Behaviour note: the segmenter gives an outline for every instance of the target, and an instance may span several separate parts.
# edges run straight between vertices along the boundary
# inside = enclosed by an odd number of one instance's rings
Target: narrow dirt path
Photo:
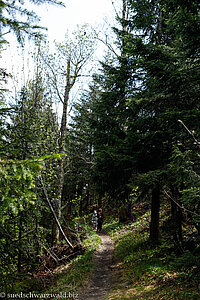
[[[94,269],[91,280],[90,281],[88,285],[84,289],[83,293],[80,295],[79,300],[102,300],[107,299],[106,297],[111,290],[113,279],[112,265],[113,261],[114,244],[113,240],[109,236],[102,234],[100,236],[102,243],[95,253],[94,254],[94,259],[93,257],[94,265]]]

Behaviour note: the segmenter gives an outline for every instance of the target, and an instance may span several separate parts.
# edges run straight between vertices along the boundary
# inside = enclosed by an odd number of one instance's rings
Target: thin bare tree
[[[56,53],[52,54],[44,55],[45,63],[47,67],[49,81],[55,97],[62,107],[59,139],[59,153],[66,154],[66,145],[67,123],[67,119],[69,107],[69,103],[72,90],[80,77],[86,75],[84,74],[85,66],[92,57],[95,47],[95,43],[88,25],[84,25],[75,32],[73,34],[72,38],[66,35],[66,40],[62,43],[56,43]],[[56,200],[56,207],[55,209],[58,222],[61,218],[61,203],[64,180],[64,166],[66,157],[62,156],[58,163],[59,167],[58,176],[57,195]],[[55,226],[55,242],[59,241],[59,229],[56,223]]]

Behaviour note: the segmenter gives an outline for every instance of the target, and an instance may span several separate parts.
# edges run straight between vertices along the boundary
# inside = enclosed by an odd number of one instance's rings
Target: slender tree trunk
[[[121,52],[122,57],[126,57],[126,54],[124,50],[125,42],[125,36],[127,32],[127,26],[126,22],[128,18],[127,5],[127,0],[123,0],[122,11],[122,29],[123,33],[122,40],[122,54]]]
[[[158,24],[157,28],[158,34],[158,43],[159,45],[162,44],[163,28],[163,14],[161,9],[159,6],[158,11]]]
[[[124,21],[126,19],[127,5],[126,1],[128,0],[123,0],[123,4],[122,13],[122,17]],[[124,28],[124,30],[125,30],[125,29]]]
[[[36,261],[39,262],[39,253],[40,247],[38,239],[39,233],[38,226],[39,224],[38,219],[38,215],[36,215],[36,228],[35,229],[36,233],[35,237],[36,241]]]
[[[55,210],[57,218],[59,221],[60,223],[61,217],[61,210],[62,194],[64,178],[64,158],[61,158],[59,161],[59,167],[58,182],[57,199]],[[54,233],[55,235],[54,240],[56,244],[59,240],[59,232],[60,232],[56,222],[54,221],[55,223],[54,224],[55,228]]]
[[[159,221],[160,203],[160,187],[158,184],[157,186],[153,188],[152,192],[152,196],[151,213],[150,231],[150,240],[155,241],[156,241],[160,238]]]
[[[63,108],[61,124],[60,130],[59,147],[59,153],[65,153],[66,149],[65,150],[66,140],[67,120],[67,112],[69,99],[69,95],[71,87],[70,82],[70,57],[68,60],[67,69],[67,73],[65,90]],[[55,208],[57,218],[60,223],[61,217],[61,208],[62,194],[64,182],[64,157],[62,157],[59,161],[58,182],[57,197],[56,210]],[[56,222],[55,224],[55,236],[54,240],[56,244],[57,243],[59,239],[60,230]]]
[[[99,196],[98,199],[98,207],[101,208],[102,208],[102,196]]]
[[[19,228],[18,241],[18,257],[17,268],[19,274],[21,272],[21,268],[22,252],[22,216],[20,213],[19,219],[19,223],[18,230]]]
[[[18,257],[17,268],[19,274],[21,272],[22,256],[22,231],[23,221],[22,212],[19,212],[19,225],[18,230],[19,228],[18,241]],[[24,92],[23,94],[22,101],[21,114],[21,118],[23,126],[23,136],[25,137],[26,135],[26,131],[24,125],[25,125],[24,120],[24,103],[25,99],[24,96]],[[27,146],[27,142],[25,138],[24,138],[22,140],[22,159],[24,160],[26,159],[26,155],[28,147]],[[24,190],[24,184],[22,184],[22,190]]]

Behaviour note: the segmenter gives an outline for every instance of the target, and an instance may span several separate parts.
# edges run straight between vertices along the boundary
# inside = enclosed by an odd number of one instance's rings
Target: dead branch
[[[69,246],[72,250],[73,248],[73,246],[66,236],[58,219],[54,210],[48,197],[48,194],[46,189],[43,183],[42,177],[40,177],[40,179],[43,189],[46,199],[51,211],[54,218],[58,226],[58,227],[66,242]]]
[[[178,120],[178,122],[180,122],[184,127],[187,131],[192,137],[197,145],[200,147],[200,142],[196,139],[194,135],[188,128],[184,123],[182,120]]]
[[[168,198],[169,198],[181,209],[187,212],[195,215],[199,217],[200,217],[200,215],[194,212],[189,210],[182,206],[176,201],[164,190],[164,192]]]

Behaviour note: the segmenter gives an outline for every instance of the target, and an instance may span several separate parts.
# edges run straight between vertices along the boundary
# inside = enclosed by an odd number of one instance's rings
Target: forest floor
[[[135,212],[135,220],[126,224],[120,224],[117,219],[111,219],[104,223],[104,232],[97,234],[90,228],[85,241],[86,251],[72,261],[63,272],[63,267],[58,273],[54,272],[54,280],[46,292],[54,294],[62,292],[69,292],[75,295],[73,299],[82,300],[131,300],[135,299],[150,300],[189,300],[195,300],[200,299],[199,278],[200,280],[199,255],[186,251],[182,255],[178,255],[173,244],[169,239],[165,231],[164,227],[162,227],[162,239],[157,243],[150,243],[149,238],[149,233],[150,211],[140,206]],[[162,220],[164,223],[166,209],[162,209]]]
[[[80,295],[79,300],[95,300],[99,299],[100,300],[107,299],[108,295],[111,290],[114,283],[115,274],[117,270],[117,266],[113,265],[114,242],[110,236],[104,234],[100,234],[99,236],[102,242],[101,244],[94,254],[93,259],[94,267],[92,275],[90,280],[88,284],[84,289]]]
[[[157,243],[151,243],[149,240],[149,233],[150,211],[142,208],[142,204],[138,211],[134,221],[127,224],[119,224],[119,222],[114,220],[104,225],[105,233],[110,235],[114,241],[115,245],[113,260],[114,271],[112,288],[107,296],[106,300],[131,300],[136,299],[141,300],[192,300],[200,299],[199,278],[200,280],[199,255],[195,255],[186,250],[182,255],[176,255],[173,243],[168,239],[163,226],[162,230],[163,238]],[[163,208],[161,217],[163,222],[167,210]],[[104,299],[95,297],[97,299]]]

